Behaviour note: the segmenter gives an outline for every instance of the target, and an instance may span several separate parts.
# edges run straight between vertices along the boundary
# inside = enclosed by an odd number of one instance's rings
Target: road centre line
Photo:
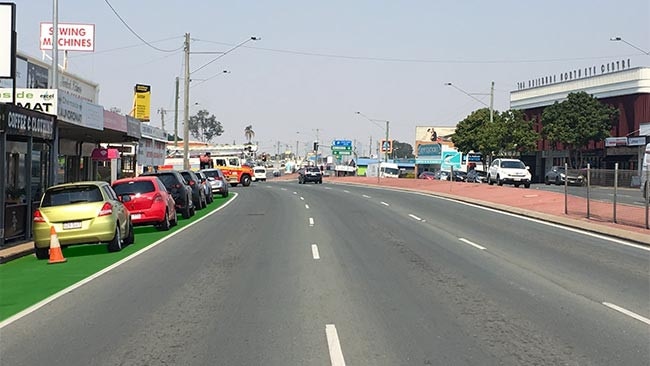
[[[220,211],[233,202],[239,194],[235,192],[231,192],[233,198],[216,209],[197,220],[177,230],[142,249],[105,268],[54,294],[47,298],[0,322],[0,330],[10,324],[50,303],[63,296],[75,290],[110,271],[154,248],[171,238],[190,228]]]
[[[370,196],[363,194],[362,197],[367,198],[372,198]]]
[[[304,200],[304,196],[303,198],[301,195],[300,200]]]
[[[298,193],[294,191],[293,194],[296,195]]]
[[[318,260],[320,259],[319,252],[318,248],[316,244],[312,244],[311,247],[312,251],[313,259]]]
[[[391,206],[387,203],[382,201],[380,203],[383,205],[387,206]]]
[[[461,241],[472,246],[481,250],[485,250],[486,248],[482,246],[472,242],[464,238],[458,238],[460,242]]]
[[[622,313],[642,322],[648,325],[650,325],[650,319],[644,317],[640,315],[611,303],[605,302],[602,303],[602,304],[612,309]]]
[[[287,188],[282,187],[281,190],[286,191],[287,191]]]
[[[310,217],[309,220],[309,226],[314,226],[314,219]]]
[[[309,205],[307,204],[305,204],[305,208],[308,209],[309,209]]]
[[[337,332],[336,328],[334,324],[326,324],[326,333],[331,364],[333,366],[345,366],[345,363],[342,351]]]
[[[349,193],[351,192],[347,190],[343,190],[343,192],[348,193]]]
[[[408,216],[418,221],[422,221],[423,220],[419,217],[412,214],[409,214]]]

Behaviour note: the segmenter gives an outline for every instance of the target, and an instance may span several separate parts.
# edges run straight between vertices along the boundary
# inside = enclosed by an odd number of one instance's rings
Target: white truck
[[[380,177],[389,178],[399,178],[400,170],[397,164],[385,162],[379,163],[372,163],[368,164],[366,171],[366,177],[375,177],[379,174]]]

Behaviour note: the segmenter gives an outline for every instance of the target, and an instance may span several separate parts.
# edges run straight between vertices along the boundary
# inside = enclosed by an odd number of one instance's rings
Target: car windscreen
[[[219,177],[218,171],[214,170],[206,170],[202,172],[208,177],[217,178]]]
[[[65,205],[78,203],[97,202],[105,201],[98,186],[92,185],[88,185],[86,186],[74,186],[47,190],[43,198],[41,206],[46,207]]]
[[[189,182],[190,180],[195,181],[197,180],[197,178],[193,177],[191,173],[187,172],[181,172],[181,174],[185,179],[185,180]]]
[[[514,169],[525,169],[525,165],[520,161],[502,161],[501,163],[501,167],[503,168]]]
[[[399,169],[395,168],[388,168],[389,167],[381,169],[387,174],[395,175],[399,175],[400,171]]]
[[[257,173],[266,173],[266,170],[264,169],[255,169],[254,172]]]
[[[150,181],[135,181],[129,182],[119,183],[113,186],[113,188],[118,196],[122,195],[127,194],[131,195],[141,193],[147,193],[155,191],[154,184]]]
[[[320,173],[320,172],[319,168],[315,167],[311,167],[313,168],[307,168],[306,171],[309,172],[316,172]]]

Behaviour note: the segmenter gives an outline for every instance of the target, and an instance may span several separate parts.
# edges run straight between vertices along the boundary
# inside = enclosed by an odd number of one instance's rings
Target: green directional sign
[[[352,149],[352,147],[350,146],[338,146],[332,145],[331,148],[332,151],[351,151]]]
[[[352,152],[348,150],[335,150],[331,152],[334,154],[332,155],[352,155]]]

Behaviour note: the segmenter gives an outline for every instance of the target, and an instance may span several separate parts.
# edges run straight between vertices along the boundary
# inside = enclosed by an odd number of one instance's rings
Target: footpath
[[[565,213],[565,194],[538,189],[528,189],[494,185],[419,179],[401,179],[351,176],[345,177],[324,177],[324,183],[376,186],[427,193],[504,211],[618,238],[650,246],[650,230],[644,228],[645,218],[645,207],[619,204],[616,209],[617,223],[612,222],[613,210],[611,203],[592,200],[589,204],[590,218],[586,217],[587,200],[576,196],[569,196],[567,205],[569,213]],[[5,248],[0,250],[0,263],[4,263],[13,259],[33,253],[33,241]],[[268,181],[293,181],[297,183],[297,174],[287,174]]]

